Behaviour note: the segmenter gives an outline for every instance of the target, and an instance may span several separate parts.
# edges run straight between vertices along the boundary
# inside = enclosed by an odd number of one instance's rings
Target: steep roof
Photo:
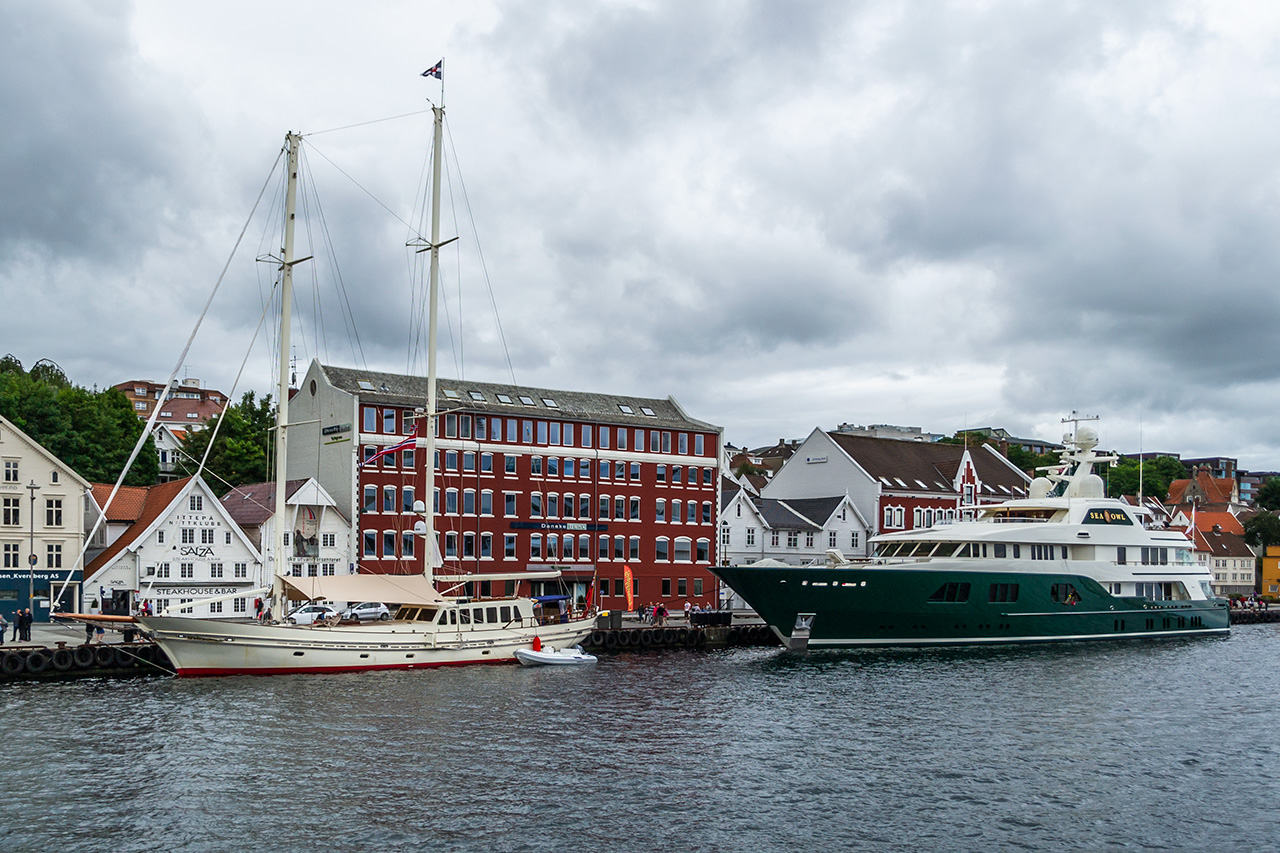
[[[1202,530],[1195,530],[1194,535],[1196,551],[1207,553],[1213,557],[1250,557],[1255,556],[1251,548],[1246,544],[1242,535],[1224,531]]]
[[[275,482],[266,482],[239,486],[233,489],[224,496],[221,501],[230,516],[241,526],[260,526],[275,513]],[[295,479],[286,481],[286,499],[293,497],[299,488],[306,483],[307,479]]]
[[[1198,470],[1194,478],[1174,480],[1170,482],[1167,503],[1172,504],[1190,503],[1193,497],[1198,498],[1201,504],[1230,504],[1236,485],[1232,478],[1218,479],[1211,477],[1207,471]]]
[[[440,411],[459,410],[486,413],[504,417],[553,417],[578,418],[633,426],[719,430],[716,426],[689,417],[673,398],[659,399],[539,388],[509,384],[438,378],[437,383],[437,403]],[[334,386],[370,402],[406,406],[422,405],[427,393],[427,378],[422,377],[320,365],[320,369]],[[531,399],[532,405],[520,403],[521,396]],[[513,402],[501,402],[500,394]],[[652,416],[643,413],[645,409],[654,412]]]
[[[133,486],[121,486],[106,513],[106,521],[111,522],[131,522],[137,520],[143,511],[149,487]],[[100,512],[107,502],[115,484],[93,483],[92,488],[92,497]]]
[[[772,529],[786,529],[812,531],[820,530],[844,497],[797,499],[775,499],[749,496],[767,525]]]
[[[956,493],[953,483],[966,449],[963,445],[915,441],[906,441],[830,432],[828,436],[873,478],[878,480],[885,488],[899,491]],[[981,447],[970,447],[970,456],[983,487],[982,495],[1004,499],[1025,496],[1028,481],[1023,475],[992,452]]]
[[[193,479],[189,477],[148,487],[143,505],[134,523],[90,563],[85,567],[84,576],[87,580],[95,573],[107,565],[146,531],[150,526],[179,496]]]
[[[1213,511],[1197,510],[1194,516],[1196,529],[1200,531],[1212,531],[1216,525],[1222,531],[1242,536],[1245,532],[1242,524],[1232,513],[1225,511]]]

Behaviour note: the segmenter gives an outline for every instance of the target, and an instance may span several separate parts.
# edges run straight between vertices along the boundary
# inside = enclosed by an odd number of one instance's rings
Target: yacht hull
[[[157,616],[136,618],[140,625],[165,652],[180,677],[348,672],[387,669],[413,669],[491,663],[516,663],[515,650],[530,648],[535,634],[547,645],[570,646],[585,639],[595,625],[593,619],[528,627],[436,632],[422,629],[418,623],[392,621],[366,625],[314,626],[269,625],[241,622],[219,622],[207,619]]]
[[[1070,571],[1065,563],[1058,564],[1059,571],[1029,566],[1021,572],[1006,560],[999,569],[980,563],[931,564],[927,569],[874,564],[834,567],[718,567],[713,570],[758,612],[785,644],[793,648],[827,648],[993,644],[1212,635],[1229,633],[1229,612],[1225,599],[1161,601],[1112,595],[1091,577]],[[1054,591],[1070,584],[1079,599],[1071,603],[1055,600]],[[957,585],[949,601],[946,592],[948,583]],[[961,601],[960,584],[969,584]]]

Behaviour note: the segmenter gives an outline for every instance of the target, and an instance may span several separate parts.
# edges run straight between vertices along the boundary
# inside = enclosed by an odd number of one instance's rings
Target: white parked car
[[[338,611],[331,606],[320,604],[307,604],[296,609],[285,618],[289,624],[308,625],[322,619],[331,619],[335,621],[340,617]]]
[[[352,619],[360,621],[388,621],[391,617],[390,609],[384,604],[379,602],[365,602],[351,606],[342,612],[342,619]]]

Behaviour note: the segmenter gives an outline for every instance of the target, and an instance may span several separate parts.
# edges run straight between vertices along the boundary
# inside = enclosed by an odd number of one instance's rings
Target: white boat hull
[[[426,623],[395,621],[332,627],[273,625],[182,617],[137,617],[137,622],[162,647],[179,676],[266,675],[420,668],[488,663],[514,663],[516,649],[530,649],[535,635],[545,644],[569,647],[587,637],[595,622],[589,619],[529,627],[501,627],[438,631]]]
[[[537,651],[523,648],[515,650],[515,656],[522,665],[531,666],[551,665],[556,666],[593,664],[597,662],[596,656],[585,653],[579,646],[552,651]]]

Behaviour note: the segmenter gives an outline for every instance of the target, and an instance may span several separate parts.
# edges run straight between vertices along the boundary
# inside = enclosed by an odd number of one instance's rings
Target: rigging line
[[[371,192],[340,167],[322,151],[312,143],[310,147],[318,154],[363,192],[398,221],[411,229],[413,227],[392,210]],[[418,238],[427,239],[420,234],[417,234]]]
[[[84,536],[81,547],[58,592],[51,603],[51,608],[58,604],[66,590],[76,565],[83,565],[82,561],[97,531],[106,517],[107,512],[119,491],[124,480],[145,443],[150,441],[162,407],[156,406],[136,442],[91,530]],[[164,394],[173,386],[179,371],[185,362],[192,344],[206,316],[236,253],[277,168],[284,154],[282,147],[245,222],[186,343],[165,385]]]
[[[453,152],[455,167],[458,171],[458,177],[476,245],[482,271],[492,306],[498,334],[511,378],[512,384],[517,384],[509,349],[507,344],[490,278],[487,270],[487,266],[469,199],[450,127],[446,122],[445,129],[448,134],[450,148]]]
[[[464,303],[462,290],[461,259],[456,240],[452,247],[455,260],[458,314],[458,334],[457,353],[455,357],[457,373],[457,378],[462,380],[465,376],[465,350]],[[455,235],[461,232],[457,227],[457,208],[454,202],[454,196],[452,180],[452,170],[446,169],[445,172],[449,190],[450,207],[452,214]]]
[[[319,263],[314,263],[310,265],[312,285],[313,325],[314,323],[313,338],[316,358],[322,353],[327,353],[327,332],[324,321],[323,302],[320,296]],[[307,174],[308,180],[303,193],[304,203],[310,211],[310,205],[314,204],[322,229],[326,236],[325,245],[334,269],[337,270],[336,255],[332,243],[328,238],[323,215],[323,209],[313,176],[309,158],[303,157],[303,167]],[[315,246],[311,217],[307,216],[307,233],[311,247]]]
[[[352,345],[352,355],[364,368],[368,366],[349,296],[337,257],[324,209],[317,194],[313,190],[317,212],[326,247],[330,257],[330,262],[333,266],[335,281],[335,287],[341,300],[341,305],[345,307],[344,320],[344,329],[349,332],[349,341]],[[313,187],[317,184],[308,161],[307,169],[309,180]],[[328,160],[324,154],[316,149],[318,154]],[[307,147],[314,149],[314,144]]]
[[[407,254],[410,297],[410,327],[406,358],[406,374],[412,374],[412,366],[420,351],[419,338],[425,317],[421,318],[417,307],[420,303],[417,288],[422,279],[420,272],[423,264],[422,254],[415,251]],[[428,177],[433,155],[432,146],[428,145],[424,152],[418,180],[415,185],[415,196],[412,209],[416,214],[417,226],[410,228],[406,240],[406,245],[418,234],[425,230],[426,207],[429,196],[427,190],[429,182]]]
[[[433,111],[428,109],[409,113],[372,120],[340,127],[307,133],[300,135],[305,139],[313,136],[366,126],[370,125],[425,114]]]
[[[234,399],[235,392],[243,375],[248,359],[252,352],[253,346],[262,330],[270,306],[268,305],[262,312],[253,337],[232,386],[231,391],[227,396],[228,401]],[[196,472],[196,477],[205,471],[206,463],[225,417],[226,409],[230,407],[230,401],[215,423],[212,433]],[[215,472],[210,472],[213,476],[217,476]]]

